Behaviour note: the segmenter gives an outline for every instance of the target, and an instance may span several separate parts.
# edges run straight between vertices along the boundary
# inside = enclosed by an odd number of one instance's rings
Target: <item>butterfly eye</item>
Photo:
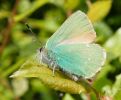
[[[40,54],[43,48],[41,48],[40,49],[39,48]]]

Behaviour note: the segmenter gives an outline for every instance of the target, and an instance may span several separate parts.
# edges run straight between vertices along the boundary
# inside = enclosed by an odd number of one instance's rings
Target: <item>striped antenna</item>
[[[27,28],[31,33],[33,35],[33,39],[32,39],[35,43],[35,41],[39,43],[41,47],[42,45],[42,43],[36,38],[35,34],[32,30],[32,28],[27,24],[29,23],[25,23],[25,24]]]
[[[32,28],[27,24],[29,23],[25,23],[25,24],[27,28],[31,33],[34,37],[36,39],[37,39],[34,32],[33,33]]]
[[[25,24],[30,32],[34,35],[35,35],[34,32],[33,32],[31,27],[26,23]]]

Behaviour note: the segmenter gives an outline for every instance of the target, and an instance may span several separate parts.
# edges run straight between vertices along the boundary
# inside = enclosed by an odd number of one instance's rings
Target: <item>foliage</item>
[[[85,86],[83,86],[82,82],[78,83],[74,82],[58,71],[55,73],[55,77],[52,77],[52,71],[44,65],[42,65],[38,62],[35,61],[35,57],[33,60],[34,53],[35,55],[37,50],[46,43],[47,40],[57,29],[71,13],[77,10],[81,10],[87,14],[92,22],[97,33],[97,37],[96,42],[103,46],[106,50],[107,54],[107,60],[101,71],[96,75],[96,78],[93,83],[93,87],[105,97],[101,98],[113,98],[113,100],[120,100],[121,96],[121,56],[120,52],[121,46],[120,41],[121,43],[121,9],[120,11],[121,1],[119,0],[60,0],[5,0],[1,0],[0,3],[0,72],[1,76],[0,81],[0,100],[12,100],[16,99],[25,100],[34,100],[38,99],[47,100],[58,100],[58,98],[65,100],[88,100]],[[29,24],[35,34],[31,34],[26,28],[25,23]],[[90,100],[95,100],[94,94],[91,92]],[[64,91],[64,93],[60,93],[58,90]],[[10,78],[9,75],[13,75],[10,77],[17,77],[15,78]],[[19,77],[30,77],[28,78],[21,78]]]

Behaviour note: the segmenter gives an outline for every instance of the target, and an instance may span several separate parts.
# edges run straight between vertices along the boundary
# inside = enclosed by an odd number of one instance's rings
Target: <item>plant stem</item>
[[[20,21],[26,17],[30,15],[36,10],[40,7],[47,3],[49,1],[47,0],[38,0],[34,1],[34,2],[31,8],[26,12],[18,15],[14,17],[14,21],[16,22]]]
[[[97,100],[101,100],[100,97],[100,95],[97,90],[90,85],[87,81],[87,80],[81,77],[80,77],[78,81],[76,81],[80,83],[80,81],[82,85],[83,84],[88,91],[90,89],[95,93]]]
[[[3,30],[2,34],[4,38],[1,44],[2,44],[0,47],[0,53],[1,55],[3,51],[8,42],[9,42],[10,32],[14,24],[13,16],[14,17],[16,13],[16,10],[18,3],[19,0],[16,0],[16,1],[13,8],[11,15],[8,19],[8,23],[7,28],[4,29],[6,30]]]

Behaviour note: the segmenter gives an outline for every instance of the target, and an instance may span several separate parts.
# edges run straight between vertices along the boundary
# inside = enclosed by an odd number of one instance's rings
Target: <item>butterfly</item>
[[[44,47],[40,48],[39,52],[41,61],[46,64],[53,70],[53,75],[56,68],[58,68],[65,72],[78,77],[83,77],[86,79],[88,79],[92,77],[99,71],[100,71],[102,66],[103,66],[106,59],[106,53],[104,49],[100,46],[97,44],[93,43],[96,37],[96,33],[91,22],[86,15],[86,14],[81,11],[77,11],[71,15],[62,25],[53,35],[49,38]]]

